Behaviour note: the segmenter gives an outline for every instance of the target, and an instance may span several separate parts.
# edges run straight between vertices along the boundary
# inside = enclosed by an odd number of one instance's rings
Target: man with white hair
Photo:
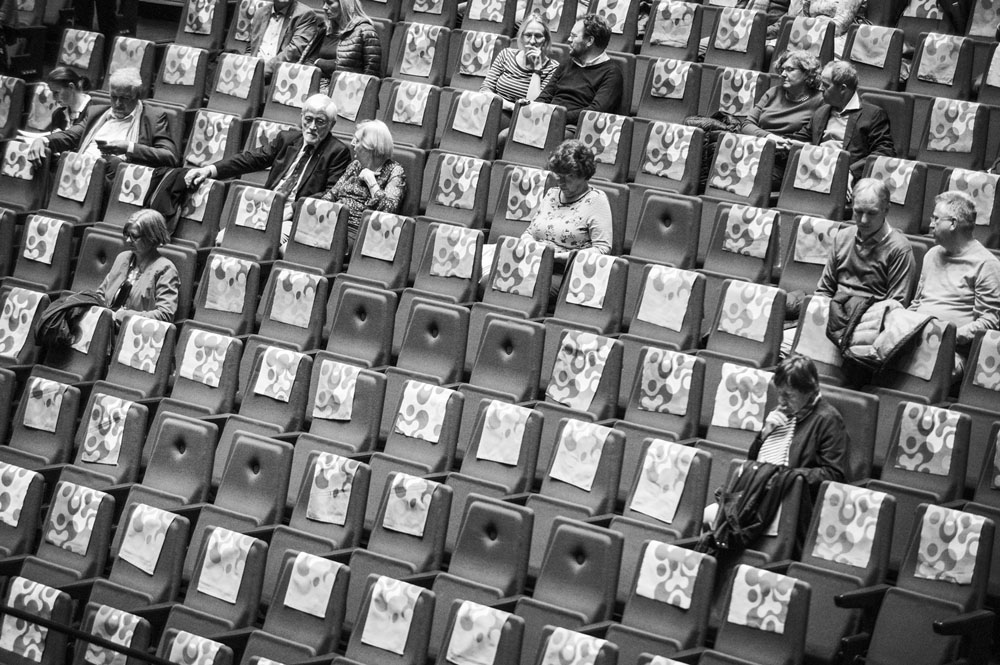
[[[197,187],[207,178],[224,179],[271,168],[264,186],[284,194],[286,198],[282,231],[282,246],[287,240],[290,230],[294,202],[298,199],[322,194],[331,188],[345,171],[351,160],[350,151],[342,141],[330,134],[336,120],[337,108],[332,98],[317,93],[306,100],[301,113],[301,128],[282,131],[271,142],[259,149],[247,150],[213,164],[188,171],[184,179],[189,188]]]
[[[109,81],[111,107],[100,103],[92,104],[81,118],[69,128],[34,140],[29,148],[29,159],[40,161],[47,147],[55,154],[72,151],[104,157],[111,166],[110,173],[122,161],[154,167],[173,167],[178,165],[178,149],[171,136],[167,116],[162,110],[143,103],[138,97],[143,85],[138,69],[125,68],[112,72]]]

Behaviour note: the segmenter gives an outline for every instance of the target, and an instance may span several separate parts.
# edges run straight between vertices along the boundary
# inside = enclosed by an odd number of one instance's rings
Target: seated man
[[[841,229],[836,236],[828,259],[814,293],[844,303],[852,299],[873,298],[879,300],[895,299],[905,306],[908,302],[915,266],[912,248],[904,235],[889,225],[886,218],[889,207],[889,190],[882,181],[864,177],[854,186],[852,204],[854,224]],[[802,292],[792,292],[789,296],[788,314],[792,319],[798,316]],[[785,331],[782,352],[789,352],[794,336],[794,327]]]
[[[274,0],[271,6],[271,12],[259,11],[254,14],[250,28],[250,39],[246,50],[246,54],[263,58],[265,62],[265,77],[269,79],[277,65],[282,62],[297,63],[320,29],[320,20],[316,13],[303,3],[296,0]]]
[[[113,175],[119,162],[124,161],[154,167],[173,167],[178,165],[178,150],[172,138],[166,114],[161,110],[143,103],[139,98],[142,82],[139,72],[136,68],[124,68],[111,73],[109,81],[111,106],[97,103],[90,106],[79,120],[67,129],[34,140],[29,147],[29,158],[36,162],[41,160],[47,147],[55,154],[72,151],[105,157],[109,164],[109,176]]]
[[[286,195],[281,238],[282,249],[286,243],[291,229],[294,202],[299,199],[322,194],[331,188],[345,171],[351,160],[350,151],[341,141],[330,134],[336,120],[337,107],[332,99],[322,94],[316,94],[306,99],[301,116],[301,129],[281,131],[269,144],[258,150],[247,150],[208,166],[192,169],[184,176],[188,188],[196,187],[207,178],[229,178],[270,168],[265,187]]]
[[[924,257],[918,287],[910,309],[956,325],[956,341],[958,348],[955,371],[956,378],[961,376],[973,337],[978,331],[1000,329],[1000,260],[973,237],[976,215],[975,204],[969,196],[960,192],[945,192],[936,196],[934,210],[930,217],[931,227],[936,243]]]
[[[618,64],[611,60],[606,51],[611,37],[611,30],[605,19],[593,14],[588,14],[576,22],[570,36],[570,58],[559,67],[538,97],[537,101],[566,107],[567,137],[573,136],[581,111],[591,110],[608,113],[618,113],[623,92],[623,76]]]
[[[862,174],[866,158],[870,155],[895,157],[895,148],[891,134],[888,116],[880,107],[861,101],[857,91],[858,85],[858,75],[854,65],[844,61],[834,61],[827,64],[822,71],[820,83],[825,103],[817,108],[809,122],[792,137],[796,140],[817,145],[826,145],[845,150],[850,154],[852,180],[857,180]]]

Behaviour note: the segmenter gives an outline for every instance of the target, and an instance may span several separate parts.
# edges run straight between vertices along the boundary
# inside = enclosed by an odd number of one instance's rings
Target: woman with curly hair
[[[772,177],[772,188],[780,187],[792,142],[789,137],[808,124],[814,112],[823,102],[819,84],[822,66],[818,58],[804,51],[793,50],[785,53],[779,58],[777,70],[781,78],[781,83],[767,90],[751,111],[742,126],[741,133],[769,139],[775,142],[776,146],[774,171]]]
[[[604,192],[591,186],[589,181],[596,171],[594,151],[579,140],[567,140],[559,145],[548,159],[547,168],[554,174],[558,186],[545,191],[536,213],[522,237],[546,243],[554,247],[556,262],[565,264],[573,250],[594,251],[604,254],[611,253],[612,233],[612,220],[610,203]]]

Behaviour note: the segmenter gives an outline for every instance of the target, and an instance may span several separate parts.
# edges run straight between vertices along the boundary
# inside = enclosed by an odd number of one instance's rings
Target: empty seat
[[[566,122],[565,109],[557,106],[535,102],[521,103],[515,105],[508,138],[503,151],[503,160],[529,166],[544,168],[552,151],[564,138]]]
[[[0,367],[12,367],[28,365],[36,362],[38,351],[35,336],[41,316],[49,303],[49,297],[43,293],[14,286],[0,288],[0,300],[3,304],[0,314]]]
[[[231,157],[238,152],[240,140],[240,122],[238,116],[207,109],[198,109],[195,114],[191,133],[186,143],[183,159],[185,166],[192,167],[207,166],[223,159]]]
[[[209,53],[201,48],[173,43],[168,45],[155,82],[151,103],[162,105],[169,105],[181,108],[197,108],[202,106],[206,80]]]
[[[53,185],[53,189],[46,204],[45,210],[54,213],[63,218],[72,220],[74,224],[89,224],[96,221],[104,201],[106,184],[105,174],[106,164],[104,158],[95,158],[90,154],[68,152],[61,154]]]
[[[0,141],[3,155],[0,170],[0,206],[9,208],[19,215],[39,209],[48,191],[47,174],[51,156],[47,154],[39,164],[27,159],[29,143],[17,139]]]
[[[561,627],[547,626],[542,630],[541,641],[533,662],[537,665],[544,665],[553,661],[564,662],[570,665],[583,665],[590,662],[596,665],[611,665],[617,662],[618,649],[615,643],[580,632],[573,631]]]
[[[327,321],[329,339],[325,350],[334,358],[364,367],[377,367],[390,364],[392,356],[393,326],[398,298],[394,292],[347,283],[343,288],[335,288],[328,304]]]
[[[196,47],[216,52],[222,45],[226,27],[226,15],[225,6],[217,0],[188,0],[184,6],[174,42],[177,44]]]
[[[82,579],[93,577],[103,571],[107,556],[115,502],[114,498],[102,492],[67,482],[60,482],[56,486],[43,528],[42,537],[35,555],[27,558],[21,568],[21,575],[32,580],[43,580],[57,586],[63,586]]]
[[[778,286],[787,293],[799,292],[805,295],[812,295],[816,288],[834,245],[835,238],[843,223],[828,219],[804,215],[799,215],[792,220],[790,238],[784,249],[784,257]]]
[[[347,207],[341,204],[316,198],[309,198],[295,203],[293,219],[293,223],[283,257],[285,262],[298,266],[315,269],[326,276],[342,272],[347,246],[349,213]]]
[[[209,255],[200,281],[195,303],[195,321],[211,326],[230,335],[243,335],[250,331],[256,309],[260,278],[260,265],[254,261],[220,249],[214,249]]]
[[[20,285],[24,288],[52,293],[60,291],[68,285],[72,247],[73,225],[68,221],[38,214],[30,214],[26,221],[22,240],[23,248],[17,259],[11,278],[4,279],[5,283]]]
[[[41,519],[42,497],[45,482],[40,474],[11,464],[0,462],[0,491],[10,499],[0,516],[0,558],[22,555],[34,550],[36,531]]]
[[[345,606],[347,586],[351,571],[342,564],[303,552],[289,552],[283,559],[280,578],[274,591],[274,598],[265,617],[262,628],[251,633],[244,651],[244,659],[254,656],[294,661],[330,652],[338,644]]]
[[[438,86],[443,84],[448,54],[448,44],[451,32],[448,28],[437,25],[430,25],[423,23],[404,23],[397,24],[394,30],[390,50],[395,56],[390,63],[390,76],[396,79],[418,82]]]
[[[322,74],[318,67],[307,65],[282,62],[276,64],[261,116],[265,119],[298,125],[306,98],[320,91],[320,79]]]
[[[891,495],[828,481],[821,485],[816,509],[807,534],[800,562],[793,562],[788,566],[787,574],[810,585],[811,591],[809,617],[823,617],[823,621],[810,621],[806,637],[806,656],[819,662],[834,663],[841,648],[841,639],[857,632],[862,618],[861,611],[836,608],[834,598],[843,592],[883,583],[888,566],[889,548],[896,503]]]
[[[210,527],[201,541],[191,543],[198,547],[192,579],[187,589],[183,603],[170,608],[164,629],[195,630],[200,634],[213,636],[232,629],[247,626],[255,615],[260,596],[260,587],[268,546],[261,540],[219,527]]]
[[[180,588],[181,580],[181,566],[188,538],[190,525],[188,518],[140,503],[131,503],[123,514],[119,526],[118,547],[112,551],[113,560],[108,578],[96,580],[89,597],[91,603],[102,603],[125,611],[135,611],[151,604],[174,601]]]
[[[93,488],[104,489],[117,485],[134,482],[138,475],[144,434],[147,428],[148,410],[145,405],[100,392],[100,388],[95,387],[92,391],[76,434],[77,455],[72,465],[63,468],[60,479]]]
[[[899,84],[899,80],[903,49],[903,32],[897,28],[878,25],[859,24],[849,28],[843,54],[845,59],[857,69],[860,87],[867,88],[895,90]]]
[[[381,80],[376,76],[336,70],[331,77],[330,86],[330,95],[337,100],[337,123],[334,128],[336,135],[347,137],[352,136],[357,126],[361,122],[375,118]]]
[[[151,628],[148,620],[110,606],[89,602],[85,609],[81,630],[92,636],[110,641],[122,647],[144,652],[149,648]],[[74,649],[73,665],[80,665],[102,659],[114,660],[123,658],[118,652],[78,639]]]
[[[644,574],[647,557],[654,555],[647,548],[643,556],[644,543],[651,540],[669,542],[697,535],[700,529],[706,499],[712,456],[704,451],[661,439],[647,438],[640,446],[639,464],[622,475],[630,477],[629,494],[621,515],[612,515],[607,528],[622,534],[624,543],[623,558],[625,565],[620,574],[617,595],[619,601],[628,603]],[[701,632],[692,632],[686,639],[679,638],[680,648],[685,648],[700,640]],[[698,621],[694,615],[689,615],[689,620]]]
[[[97,384],[97,390],[104,386],[112,386],[111,390],[135,399],[143,399],[162,396],[165,391],[172,367],[177,335],[176,325],[133,314],[126,317],[122,324],[105,379]]]
[[[18,407],[11,422],[9,444],[0,447],[0,460],[26,469],[36,469],[55,464],[64,464],[70,461],[73,445],[76,422],[80,406],[80,391],[78,387],[35,375],[27,378]]]
[[[515,665],[521,662],[521,645],[524,627],[523,620],[513,614],[467,600],[453,602],[446,618],[447,626],[443,628],[443,639],[435,644],[432,635],[432,648],[438,649],[438,663],[452,662],[465,659],[487,665]],[[436,606],[444,602],[438,597]]]
[[[790,154],[778,198],[778,207],[796,212],[834,219],[841,217],[845,206],[850,170],[850,154],[844,150],[822,146],[804,145]]]
[[[584,111],[580,114],[575,138],[581,141],[594,152],[596,171],[594,177],[615,182],[622,182],[627,174],[632,143],[633,123],[631,119],[624,116],[593,111]]]
[[[261,106],[264,76],[264,63],[262,59],[248,55],[225,53],[220,56],[217,63],[214,83],[209,90],[206,108],[217,111],[234,115],[245,120],[259,115]]]
[[[425,661],[435,601],[433,591],[387,577],[372,575],[365,581],[366,589],[363,603],[352,632],[344,655],[333,660],[336,665],[419,665]]]
[[[521,597],[517,600],[514,613],[525,620],[525,631],[522,652],[533,653],[544,643],[543,629],[545,625],[573,628],[608,619],[613,608],[618,575],[621,563],[622,539],[620,534],[594,526],[558,517],[553,526],[542,568],[538,575],[532,597]]]
[[[63,32],[56,61],[56,66],[65,66],[71,69],[80,76],[85,77],[92,88],[98,88],[104,73],[105,35],[93,31],[69,28]]]
[[[230,188],[222,214],[220,228],[225,229],[225,236],[219,246],[255,261],[267,261],[276,258],[281,233],[282,215],[286,197],[279,193],[260,188],[240,184]]]
[[[498,135],[501,129],[502,107],[502,99],[490,93],[479,92],[478,87],[474,90],[457,91],[452,97],[443,127],[438,128],[441,135],[439,148],[443,151],[491,160],[495,155]]]
[[[627,598],[620,623],[613,623],[607,628],[606,639],[618,647],[623,662],[635,663],[641,653],[651,653],[663,656],[701,645],[704,641],[707,631],[715,569],[714,557],[648,538],[643,544],[636,543],[638,554],[636,574],[629,582]]]
[[[738,67],[750,70],[762,70],[765,63],[766,16],[759,12],[731,7],[723,7],[714,20],[714,26],[709,35],[705,63],[723,67]]]
[[[835,47],[834,40],[837,27],[831,17],[823,16],[809,16],[800,15],[781,18],[779,31],[772,58],[772,71],[776,73],[777,65],[782,57],[787,51],[796,50],[804,51],[819,59],[821,63],[826,63],[833,59]],[[804,9],[800,11],[809,11]]]
[[[930,111],[924,124],[916,156],[918,160],[928,163],[976,170],[982,168],[985,156],[988,110],[985,106],[972,102],[938,97],[931,102]]]
[[[233,665],[233,653],[230,647],[218,642],[181,630],[171,629],[164,632],[157,650],[158,657],[167,658],[172,662],[188,665]]]
[[[12,662],[34,662],[43,665],[59,665],[65,662],[68,635],[64,632],[49,629],[13,616],[5,614],[0,625],[4,638],[0,643],[0,656]],[[18,576],[10,579],[4,598],[4,605],[64,625],[69,625],[73,614],[72,600],[67,592]]]
[[[965,482],[966,488],[974,488],[979,480],[982,469],[977,463],[985,459],[986,452],[992,443],[991,434],[995,422],[1000,420],[1000,405],[997,401],[997,393],[1000,387],[994,378],[997,357],[1000,353],[1000,331],[986,331],[973,341],[966,370],[960,387],[957,401],[948,408],[966,414],[970,420],[970,430],[968,458],[970,462]]]

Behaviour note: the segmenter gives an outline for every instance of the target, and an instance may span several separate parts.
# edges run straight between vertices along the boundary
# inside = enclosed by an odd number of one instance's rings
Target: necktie
[[[289,200],[294,199],[298,189],[298,183],[315,147],[313,144],[304,144],[297,159],[288,172],[279,182],[274,190],[283,195]]]

